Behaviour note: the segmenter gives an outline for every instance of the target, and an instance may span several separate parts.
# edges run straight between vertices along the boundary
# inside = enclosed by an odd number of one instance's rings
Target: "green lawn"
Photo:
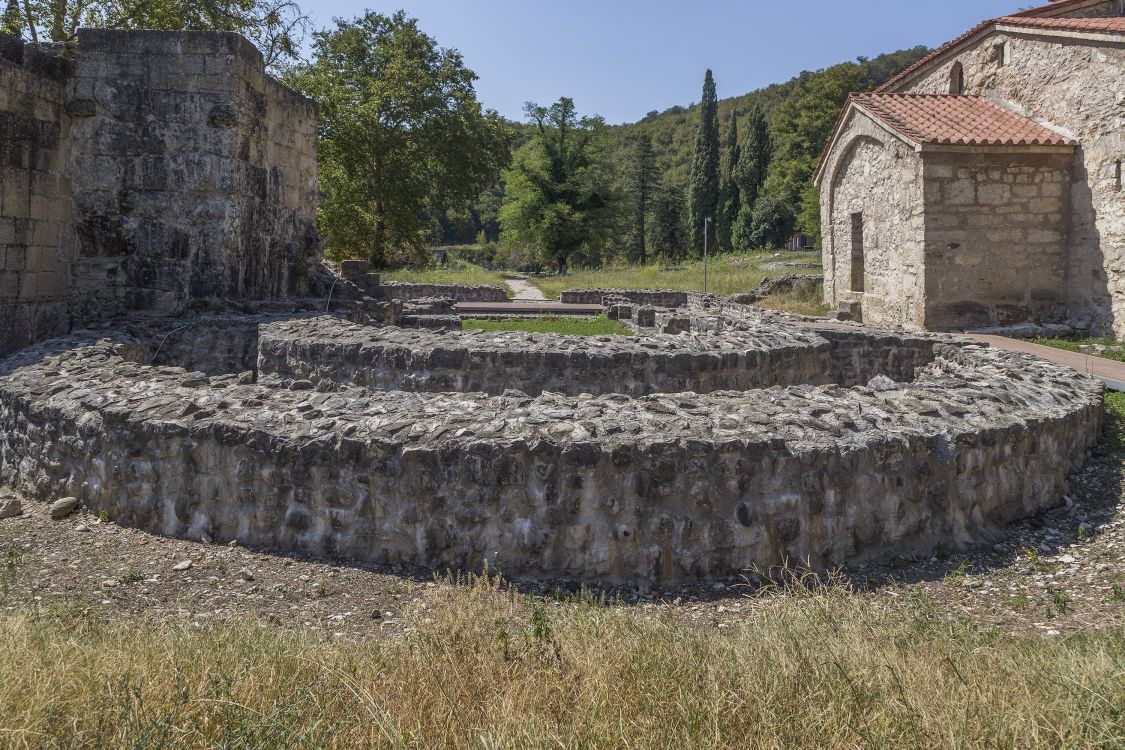
[[[1031,340],[1035,343],[1075,352],[1080,352],[1108,359],[1125,362],[1125,342],[1120,342],[1108,337],[1069,337],[1067,338],[1036,338]]]
[[[461,322],[463,330],[508,331],[522,331],[536,333],[549,333],[592,336],[597,335],[633,335],[633,331],[621,322],[608,319],[604,314],[593,317],[580,317],[548,316],[522,319],[500,320],[466,319]]]
[[[530,282],[539,287],[549,299],[557,299],[560,293],[566,289],[587,288],[660,289],[703,291],[703,261],[691,261],[666,269],[657,264],[642,266],[612,266],[595,269],[578,269],[565,276],[530,277]],[[792,273],[819,274],[820,253],[767,251],[739,254],[724,254],[711,258],[708,265],[708,291],[722,296],[754,290],[765,276],[776,277]],[[763,268],[763,264],[771,262],[818,264],[818,269],[792,268]]]

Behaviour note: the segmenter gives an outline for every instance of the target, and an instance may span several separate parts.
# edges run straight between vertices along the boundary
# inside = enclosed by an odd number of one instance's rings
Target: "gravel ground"
[[[427,616],[449,581],[424,570],[393,570],[263,553],[231,544],[193,542],[165,538],[103,522],[81,509],[62,519],[52,520],[46,503],[24,501],[22,515],[0,520],[0,612],[42,607],[75,607],[105,618],[149,617],[201,624],[220,618],[254,616],[285,628],[309,628],[350,637],[394,636]],[[1036,633],[1051,636],[1084,629],[1125,627],[1125,454],[1101,447],[1071,480],[1071,492],[1058,508],[1003,531],[988,550],[969,553],[951,551],[923,560],[898,559],[866,569],[842,571],[841,578],[856,589],[856,596],[911,597],[934,608],[935,616],[965,617],[984,627],[1011,633]],[[721,582],[666,591],[608,590],[608,599],[646,615],[668,613],[685,623],[725,628],[748,616],[764,599],[742,576]],[[523,593],[549,597],[561,590],[556,582],[521,583]]]

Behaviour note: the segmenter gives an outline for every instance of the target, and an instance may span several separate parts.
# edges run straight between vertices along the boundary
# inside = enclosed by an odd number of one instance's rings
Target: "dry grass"
[[[424,619],[404,637],[351,643],[244,623],[192,628],[153,624],[106,625],[74,612],[6,614],[0,622],[0,746],[7,748],[612,748],[990,748],[1121,747],[1125,742],[1125,640],[1120,633],[1049,639],[1004,637],[938,618],[925,599],[863,596],[836,588],[764,598],[743,624],[725,629],[680,624],[657,609],[621,608],[590,599],[546,604],[518,596],[492,580],[477,579],[469,585],[435,587]]]
[[[812,287],[800,287],[788,293],[780,293],[767,296],[755,303],[756,306],[800,315],[817,316],[825,316],[831,308],[824,300],[822,282]]]
[[[703,291],[703,262],[690,261],[672,268],[665,268],[657,264],[642,266],[611,266],[595,269],[573,271],[566,276],[531,277],[529,281],[540,288],[548,299],[557,299],[559,294],[566,289],[589,288],[662,289]],[[764,276],[778,277],[787,273],[815,273],[810,269],[775,269],[763,268],[763,264],[771,262],[820,263],[820,254],[769,251],[734,254],[723,254],[710,258],[708,266],[708,291],[722,296],[750,291],[757,288]]]
[[[451,257],[446,266],[421,269],[406,268],[393,271],[380,272],[383,280],[416,283],[439,284],[488,284],[500,286],[511,295],[511,291],[505,283],[501,272],[488,270],[479,265]]]

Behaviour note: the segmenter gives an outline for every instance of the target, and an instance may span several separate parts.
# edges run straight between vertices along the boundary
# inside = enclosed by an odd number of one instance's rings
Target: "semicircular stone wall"
[[[639,336],[633,341],[550,342],[567,356],[553,360],[539,338],[506,339],[354,327],[328,317],[279,320],[200,321],[188,337],[122,330],[49,342],[0,362],[0,480],[35,498],[71,495],[117,522],[165,534],[394,564],[471,568],[485,564],[514,576],[670,584],[797,560],[822,568],[884,555],[926,552],[938,544],[975,544],[997,527],[1057,502],[1100,431],[1102,384],[1041,360],[947,339],[854,329],[746,325],[727,336]],[[551,368],[597,361],[575,371],[583,392],[561,393]],[[688,364],[707,357],[709,375],[671,365],[686,352]],[[159,363],[173,353],[212,375]],[[257,339],[257,362],[248,361],[253,350],[239,330]],[[222,366],[207,368],[207,349]]]

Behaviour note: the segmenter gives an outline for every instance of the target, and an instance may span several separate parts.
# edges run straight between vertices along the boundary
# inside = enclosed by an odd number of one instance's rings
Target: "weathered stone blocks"
[[[646,395],[423,393],[301,381],[307,390],[271,387],[268,375],[253,383],[235,373],[210,375],[146,363],[167,331],[111,332],[50,342],[0,361],[0,479],[32,498],[74,497],[92,511],[150,531],[394,564],[490,568],[514,575],[616,582],[682,582],[799,560],[820,567],[985,540],[992,528],[1055,503],[1099,431],[1102,385],[1039,359],[928,337],[905,338],[886,332],[825,327],[799,335],[831,374],[884,371],[876,387],[792,384],[756,390]],[[218,369],[244,367],[250,326],[258,325],[259,367],[276,352],[329,332],[327,318],[232,321],[225,338],[214,333],[223,322],[208,321],[198,340],[216,340]],[[345,326],[339,335],[303,352],[327,370],[361,365],[365,342]],[[460,367],[479,352],[430,347],[424,351],[430,367]],[[204,346],[169,337],[161,356],[194,358],[205,368]],[[722,355],[671,356],[668,365],[699,371]],[[389,328],[381,332],[407,360],[422,349]]]

